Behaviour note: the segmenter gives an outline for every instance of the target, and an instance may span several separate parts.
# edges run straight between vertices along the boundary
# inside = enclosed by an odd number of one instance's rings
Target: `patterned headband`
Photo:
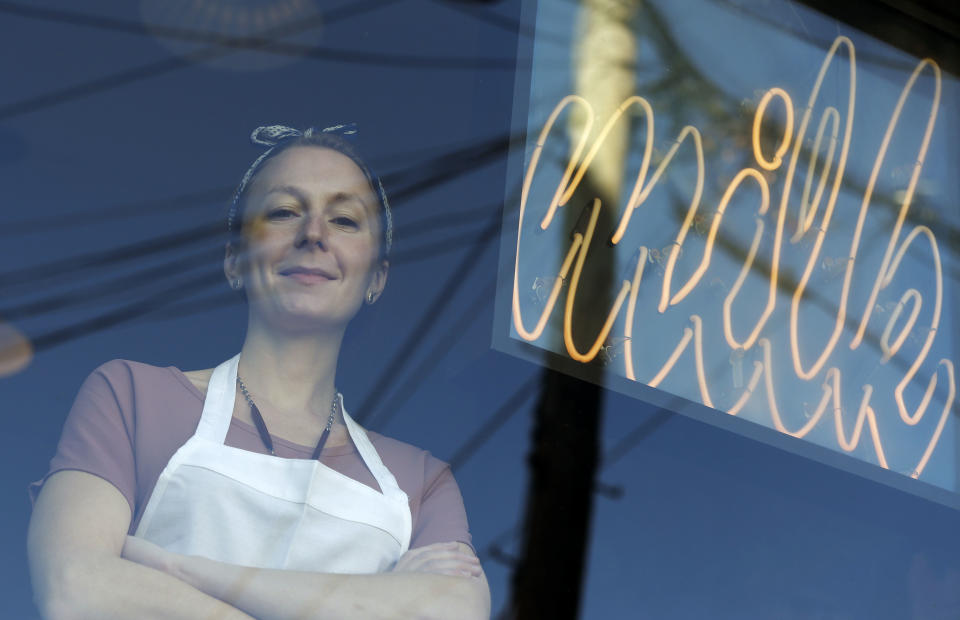
[[[240,198],[263,162],[274,152],[277,147],[289,140],[300,138],[308,138],[324,134],[337,135],[352,139],[359,132],[356,123],[348,123],[319,129],[311,127],[303,131],[282,125],[273,125],[257,127],[251,134],[250,139],[252,143],[269,147],[249,167],[243,177],[233,197],[228,214],[227,223],[228,232],[233,232],[238,215]],[[385,247],[384,255],[389,255],[392,246],[393,230],[392,215],[384,188],[378,177],[363,163],[360,167],[364,169],[376,191],[384,213],[385,229],[384,233]]]

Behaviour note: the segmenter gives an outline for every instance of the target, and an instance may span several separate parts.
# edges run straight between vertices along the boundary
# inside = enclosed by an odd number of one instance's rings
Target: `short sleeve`
[[[420,547],[436,543],[455,541],[462,542],[473,548],[472,539],[468,525],[466,513],[461,493],[450,468],[446,463],[430,457],[425,467],[425,486],[415,530],[412,534],[410,548]]]
[[[136,475],[133,445],[134,437],[132,406],[132,383],[128,367],[122,361],[114,360],[99,367],[84,381],[68,415],[55,454],[51,460],[48,472],[42,479],[31,484],[29,488],[31,502],[35,501],[45,481],[56,472],[66,470],[79,470],[101,477],[117,487],[127,500],[133,516],[135,507],[136,487]]]

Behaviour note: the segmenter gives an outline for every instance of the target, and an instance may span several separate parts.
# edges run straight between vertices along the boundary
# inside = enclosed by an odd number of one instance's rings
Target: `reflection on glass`
[[[957,254],[948,242],[958,226],[955,148],[943,119],[956,109],[957,81],[930,58],[917,59],[793,3],[694,1],[680,4],[645,2],[634,20],[636,89],[611,114],[600,114],[594,95],[551,68],[576,44],[535,43],[522,196],[505,232],[514,246],[511,337],[586,364],[621,338],[623,353],[606,371],[625,379],[612,385],[628,394],[635,383],[645,384],[833,450],[954,492],[958,490],[956,456],[954,338],[946,318],[956,313],[946,278],[956,269]],[[601,165],[622,167],[627,179],[616,203],[590,204],[589,225],[570,234],[555,214],[582,206],[569,202],[587,172],[598,166],[611,130],[628,125],[630,138],[625,157]],[[578,291],[582,267],[611,254],[623,276],[610,300],[591,308],[601,329],[579,326],[570,308],[591,304]],[[579,16],[574,8],[541,3],[536,20],[538,29],[576,33]],[[552,283],[538,304],[519,294],[539,278]]]

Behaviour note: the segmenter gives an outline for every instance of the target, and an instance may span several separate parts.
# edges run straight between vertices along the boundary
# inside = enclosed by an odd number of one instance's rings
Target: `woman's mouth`
[[[314,284],[331,281],[335,279],[332,275],[325,271],[319,269],[293,268],[280,271],[280,275],[286,277],[290,278],[302,284]]]
[[[330,281],[331,280],[323,275],[303,272],[295,272],[287,276],[301,283],[308,284],[312,284]]]

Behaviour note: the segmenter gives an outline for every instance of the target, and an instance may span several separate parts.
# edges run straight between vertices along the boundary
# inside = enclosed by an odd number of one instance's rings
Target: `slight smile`
[[[320,269],[296,268],[290,268],[279,271],[279,275],[291,278],[302,284],[314,284],[331,281],[337,279],[330,274]]]

